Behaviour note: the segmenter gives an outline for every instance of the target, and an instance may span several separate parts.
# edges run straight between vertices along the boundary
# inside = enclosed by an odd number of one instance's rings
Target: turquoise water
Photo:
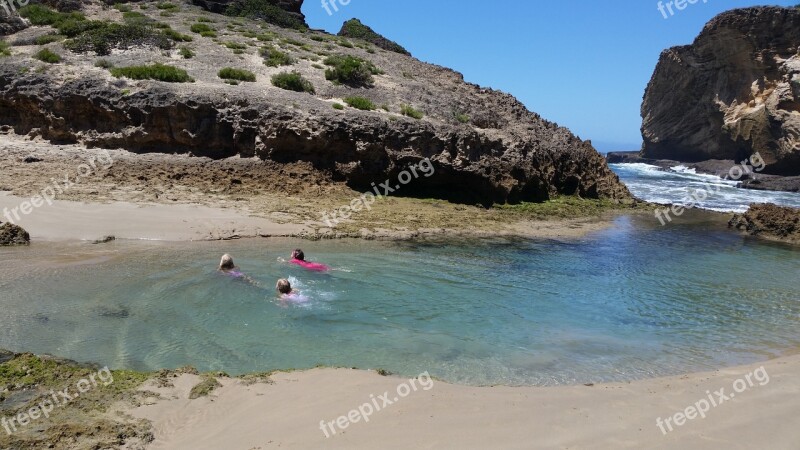
[[[69,358],[140,370],[193,365],[202,370],[222,370],[231,374],[323,365],[384,369],[409,376],[425,371],[448,381],[471,384],[547,385],[634,379],[699,370],[763,360],[800,347],[800,253],[791,247],[763,243],[685,220],[665,228],[652,226],[653,219],[621,217],[613,228],[573,241],[486,240],[462,242],[396,243],[361,241],[312,242],[295,240],[257,240],[205,243],[118,242],[105,245],[40,243],[28,249],[0,249],[4,270],[0,275],[0,347],[55,354]],[[310,258],[336,267],[330,274],[309,273],[282,260],[299,244]],[[259,288],[214,272],[220,256],[231,252],[239,266],[264,286]],[[303,304],[285,304],[274,297],[274,280],[287,275],[310,301]]]

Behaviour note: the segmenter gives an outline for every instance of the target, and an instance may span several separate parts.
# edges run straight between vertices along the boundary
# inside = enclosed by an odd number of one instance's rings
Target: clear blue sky
[[[641,142],[639,109],[644,91],[662,49],[691,43],[705,23],[720,12],[730,9],[761,4],[794,5],[799,0],[778,0],[769,4],[753,0],[699,0],[665,19],[654,0],[624,0],[606,1],[584,0],[351,0],[347,6],[337,3],[339,11],[329,15],[322,6],[322,0],[306,0],[303,9],[310,27],[337,33],[344,21],[356,17],[380,33],[402,45],[421,60],[452,68],[464,74],[467,81],[508,92],[520,99],[528,108],[561,125],[568,127],[583,139],[591,139],[600,151],[639,148]]]

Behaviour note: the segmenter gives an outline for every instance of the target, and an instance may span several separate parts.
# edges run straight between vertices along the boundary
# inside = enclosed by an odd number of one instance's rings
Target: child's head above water
[[[292,288],[290,283],[289,280],[285,279],[281,279],[277,281],[276,287],[277,291],[281,294],[289,294],[292,292]]]
[[[231,270],[235,268],[234,262],[232,257],[228,254],[226,254],[222,256],[219,267],[220,270]]]
[[[295,259],[302,261],[304,261],[304,252],[300,249],[295,249],[292,253],[292,258]]]

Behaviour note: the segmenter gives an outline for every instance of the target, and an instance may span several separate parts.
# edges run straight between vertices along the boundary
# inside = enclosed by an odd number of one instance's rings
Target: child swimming
[[[298,302],[304,302],[308,300],[305,296],[301,295],[300,292],[292,288],[290,281],[287,279],[279,279],[276,285],[276,289],[280,295],[281,300],[284,300]]]
[[[311,271],[320,272],[326,272],[330,270],[330,267],[324,264],[305,261],[304,252],[300,249],[295,249],[292,253],[290,263],[297,265]]]
[[[228,275],[239,278],[244,276],[244,274],[238,270],[234,263],[232,256],[228,254],[224,254],[221,259],[218,270]]]
[[[259,285],[257,282],[249,277],[239,270],[239,269],[234,263],[232,256],[228,254],[222,256],[218,269],[222,274],[245,281],[255,286]]]

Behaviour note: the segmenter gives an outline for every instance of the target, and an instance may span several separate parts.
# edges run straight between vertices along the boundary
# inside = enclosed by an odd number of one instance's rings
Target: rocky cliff
[[[641,110],[642,117],[643,157],[692,162],[713,159],[741,161],[758,151],[767,163],[765,173],[784,175],[800,175],[800,61],[800,8],[754,7],[725,12],[709,22],[691,45],[676,47],[664,51],[646,90]]]
[[[403,195],[427,196],[480,204],[546,200],[562,193],[590,198],[628,199],[630,195],[593,146],[565,129],[531,112],[512,96],[464,82],[461,74],[352,38],[343,38],[316,31],[281,28],[260,21],[210,14],[188,3],[170,11],[169,25],[160,22],[162,15],[155,7],[136,10],[141,17],[90,3],[85,10],[89,18],[121,22],[134,18],[158,31],[169,27],[173,36],[190,36],[191,43],[151,47],[144,43],[110,42],[114,52],[99,61],[96,55],[70,44],[82,36],[40,45],[38,38],[55,32],[48,26],[33,27],[10,36],[12,54],[0,63],[0,124],[12,127],[13,131],[59,143],[83,143],[89,146],[126,149],[136,152],[174,152],[222,158],[238,155],[286,163],[305,162],[360,191],[397,175],[409,165],[430,157],[437,176],[423,177],[403,188]],[[186,71],[192,82],[174,83],[114,75],[104,67],[129,67],[157,62]],[[345,61],[340,70],[371,67],[370,82],[356,87],[331,78],[336,61]],[[307,80],[312,93],[280,89],[272,78],[293,73]],[[252,72],[255,82],[225,82],[217,73],[225,66]],[[61,56],[60,63],[46,64],[34,58],[43,47]],[[214,36],[193,34],[193,24],[213,28]]]

